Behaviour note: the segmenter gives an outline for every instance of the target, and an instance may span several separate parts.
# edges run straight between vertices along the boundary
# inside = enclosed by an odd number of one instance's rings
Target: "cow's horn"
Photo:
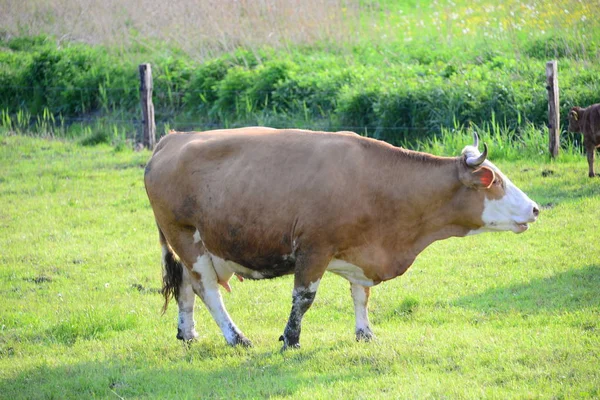
[[[473,147],[478,148],[479,140],[477,132],[474,131],[473,133],[474,141]]]
[[[471,157],[467,157],[466,162],[467,165],[471,167],[477,167],[481,165],[485,160],[487,156],[487,146],[484,142],[483,147],[484,145],[484,151],[479,156],[475,157],[475,156]]]

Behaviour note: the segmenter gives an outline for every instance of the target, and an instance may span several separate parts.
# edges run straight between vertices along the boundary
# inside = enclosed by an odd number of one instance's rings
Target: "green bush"
[[[375,105],[381,96],[381,88],[376,86],[367,87],[355,86],[346,86],[340,92],[337,112],[342,129],[359,131],[361,133],[375,132],[378,125],[378,118],[375,109]]]
[[[214,103],[210,112],[213,115],[219,116],[221,118],[234,118],[238,115],[243,117],[253,110],[250,97],[248,92],[251,88],[253,83],[256,79],[256,71],[246,69],[240,66],[235,66],[228,70],[224,78],[218,83],[217,90],[217,98]]]
[[[0,109],[10,116],[29,116],[32,127],[40,113],[46,112],[66,124],[100,117],[122,121],[139,120],[139,62],[151,62],[153,72],[155,113],[158,125],[176,127],[229,126],[247,124],[269,124],[279,126],[323,127],[327,129],[349,129],[398,144],[425,140],[441,133],[442,129],[499,124],[520,136],[531,126],[544,127],[547,122],[547,98],[545,86],[545,60],[549,47],[557,55],[565,57],[559,61],[561,113],[563,124],[570,107],[600,102],[600,64],[587,62],[592,53],[568,52],[578,45],[567,38],[557,36],[548,43],[536,39],[523,45],[524,51],[519,60],[498,49],[491,50],[479,42],[461,57],[454,53],[461,47],[435,48],[431,42],[382,45],[364,44],[339,52],[314,49],[298,49],[287,52],[265,49],[252,51],[240,49],[200,64],[174,51],[142,52],[124,57],[122,52],[101,47],[64,43],[59,46],[52,39],[41,37],[0,40]]]
[[[256,80],[249,90],[248,95],[251,102],[258,107],[270,109],[272,108],[277,109],[273,101],[273,96],[275,91],[279,85],[289,79],[291,72],[297,67],[293,63],[285,59],[279,60],[266,61],[264,65],[257,68]]]
[[[201,115],[207,115],[212,106],[218,98],[218,85],[226,76],[228,69],[227,62],[223,59],[215,59],[203,64],[199,66],[191,73],[190,82],[187,93],[184,96],[184,106],[187,111],[191,113],[195,113]]]

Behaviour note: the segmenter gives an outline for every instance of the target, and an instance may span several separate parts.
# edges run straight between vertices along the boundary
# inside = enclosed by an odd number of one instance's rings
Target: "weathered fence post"
[[[554,158],[558,156],[560,144],[560,119],[559,96],[559,92],[557,74],[557,60],[547,62],[546,67],[547,86],[548,94],[548,115],[549,123],[548,121],[549,135],[549,149],[550,155]]]
[[[156,141],[155,134],[155,130],[154,109],[152,99],[153,82],[150,64],[139,64],[140,84],[140,95],[141,99],[143,131],[142,142],[145,147],[151,150],[153,149]]]

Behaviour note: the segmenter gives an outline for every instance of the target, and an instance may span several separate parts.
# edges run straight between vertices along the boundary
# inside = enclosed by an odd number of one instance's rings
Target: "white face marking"
[[[343,260],[333,259],[327,267],[327,271],[332,272],[345,278],[352,283],[370,287],[374,285],[373,281],[365,276],[364,271],[359,267],[355,265],[349,263]]]
[[[486,160],[484,164],[492,169],[503,180],[505,187],[505,194],[502,198],[495,200],[484,199],[484,207],[481,218],[485,225],[481,228],[469,232],[468,235],[496,231],[512,231],[516,233],[521,233],[528,229],[527,223],[534,222],[537,218],[533,211],[538,205],[519,189],[490,162]]]
[[[200,242],[201,241],[201,237],[199,232],[200,231],[196,230],[193,236],[194,242],[195,244]]]

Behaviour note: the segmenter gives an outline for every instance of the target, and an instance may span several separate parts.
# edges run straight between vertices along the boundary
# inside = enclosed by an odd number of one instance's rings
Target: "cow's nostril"
[[[533,214],[536,218],[539,214],[539,210],[538,208],[534,206],[533,209]]]

